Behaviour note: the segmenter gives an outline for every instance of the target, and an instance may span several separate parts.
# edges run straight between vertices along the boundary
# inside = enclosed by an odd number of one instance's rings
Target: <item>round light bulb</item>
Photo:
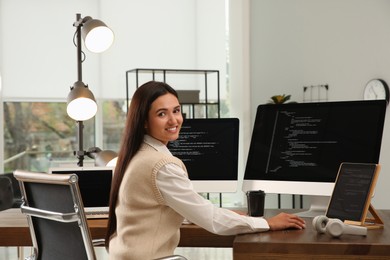
[[[95,101],[88,98],[81,97],[81,98],[74,99],[74,100],[68,103],[67,108],[67,112],[69,116],[73,119],[77,121],[83,121],[87,120],[91,118],[96,115],[97,109],[97,105]]]
[[[77,121],[83,121],[87,120],[91,118],[96,114],[97,110],[97,105],[93,94],[83,82],[77,80],[72,88],[68,96],[67,101],[67,112],[69,116],[73,119]]]
[[[109,167],[115,167],[117,162],[118,157],[116,157],[114,158],[108,162],[106,166]]]
[[[99,53],[103,52],[109,48],[112,45],[114,36],[113,37],[113,32],[107,27],[102,26],[94,28],[90,31],[88,35],[86,35],[85,40],[85,44],[86,48],[92,52]]]
[[[114,38],[114,34],[112,30],[105,25],[102,21],[88,17],[82,28],[82,35],[86,47],[90,52],[100,53],[108,49],[112,45]]]

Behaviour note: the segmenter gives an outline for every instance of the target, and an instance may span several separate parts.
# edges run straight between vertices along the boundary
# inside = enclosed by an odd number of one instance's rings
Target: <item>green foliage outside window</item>
[[[60,102],[4,102],[4,172],[10,172],[16,169],[21,169],[37,171],[46,171],[53,161],[73,160],[73,151],[78,149],[76,136],[77,130],[77,123],[66,114],[66,103]],[[93,126],[94,120],[92,119],[84,123],[84,144],[87,146],[94,144],[94,139],[95,131]]]

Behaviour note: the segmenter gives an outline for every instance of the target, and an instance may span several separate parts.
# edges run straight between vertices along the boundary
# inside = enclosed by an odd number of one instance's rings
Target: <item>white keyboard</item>
[[[102,208],[85,208],[85,214],[87,219],[107,218],[108,218],[108,211],[109,211],[108,207],[104,207]]]

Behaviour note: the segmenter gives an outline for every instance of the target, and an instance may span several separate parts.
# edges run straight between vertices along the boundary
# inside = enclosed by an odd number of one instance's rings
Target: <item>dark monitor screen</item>
[[[378,163],[380,153],[386,106],[386,100],[376,101],[354,101],[310,103],[294,103],[278,105],[268,104],[258,106],[245,173],[244,180],[280,181],[279,182],[287,181],[285,187],[291,189],[293,182],[308,183],[288,193],[295,194],[318,195],[330,195],[332,190],[322,191],[314,186],[314,183],[334,183],[341,162]],[[286,193],[282,191],[278,192],[272,189],[270,182],[268,187],[244,187],[244,190],[256,188],[268,189],[275,193]],[[309,192],[304,190],[308,188],[315,188]]]
[[[213,118],[211,119],[185,119],[182,126],[178,140],[169,143],[168,147],[172,154],[182,160],[186,167],[191,181],[192,181],[196,190],[200,192],[235,192],[238,178],[238,150],[239,128],[239,120],[236,118]],[[224,187],[228,182],[230,188]]]
[[[109,199],[113,174],[113,168],[105,167],[66,167],[62,168],[60,167],[58,168],[50,168],[48,173],[59,174],[76,174],[78,177],[78,184],[80,191],[81,196],[83,201],[84,207],[107,207],[109,204]]]

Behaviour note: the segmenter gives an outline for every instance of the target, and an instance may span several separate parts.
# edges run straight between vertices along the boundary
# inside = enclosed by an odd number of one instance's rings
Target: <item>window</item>
[[[73,151],[78,150],[77,129],[77,123],[66,114],[66,102],[3,102],[4,109],[4,171],[9,172],[18,169],[22,169],[34,171],[47,171],[48,168],[62,162],[77,162],[77,158],[73,155]],[[84,122],[84,148],[94,146],[95,142],[95,137],[94,118]]]
[[[106,100],[102,102],[103,110],[103,147],[100,149],[107,150],[112,150],[118,153],[122,135],[122,133],[125,126],[126,116],[126,100]]]

